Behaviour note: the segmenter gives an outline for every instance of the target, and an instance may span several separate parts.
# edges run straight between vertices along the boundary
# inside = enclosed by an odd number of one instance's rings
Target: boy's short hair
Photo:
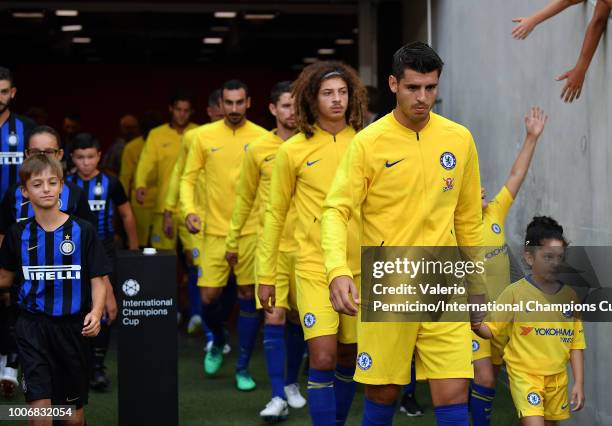
[[[34,175],[38,175],[47,169],[50,169],[52,173],[56,174],[59,179],[63,182],[63,169],[61,163],[56,159],[46,155],[42,154],[40,155],[34,155],[25,159],[19,170],[20,186],[25,187],[28,180]]]
[[[79,133],[73,138],[72,143],[72,152],[78,149],[84,149],[95,148],[97,151],[101,151],[101,147],[99,142],[92,134],[88,133]]]
[[[26,142],[26,149],[30,149],[29,148],[30,141],[33,136],[40,134],[48,134],[52,136],[56,139],[58,149],[62,148],[61,138],[58,132],[53,128],[49,126],[45,125],[39,125],[34,128],[30,133]]]

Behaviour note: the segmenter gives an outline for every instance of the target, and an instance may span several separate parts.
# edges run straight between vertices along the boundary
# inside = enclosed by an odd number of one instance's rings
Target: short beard
[[[2,114],[6,111],[10,109],[11,102],[10,98],[9,101],[5,104],[0,103],[0,114]]]

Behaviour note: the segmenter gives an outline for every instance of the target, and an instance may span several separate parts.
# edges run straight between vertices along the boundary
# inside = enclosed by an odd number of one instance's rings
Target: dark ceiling
[[[277,68],[297,70],[304,62],[304,58],[333,58],[357,65],[357,1],[285,1],[270,3],[247,1],[216,3],[201,1],[164,2],[112,1],[55,2],[51,1],[1,1],[0,6],[0,36],[3,41],[3,60],[6,64],[59,63],[200,64],[263,64]],[[235,11],[236,17],[227,19],[213,16],[215,11]],[[272,14],[273,19],[261,20],[246,19],[249,14]],[[78,10],[78,16],[57,16],[57,10]],[[203,39],[209,37],[222,38],[221,44],[204,44]],[[42,13],[42,17],[22,18],[14,16],[21,13]],[[81,25],[81,30],[68,32],[62,31],[64,25]],[[333,54],[318,54],[320,48],[335,49]],[[89,43],[74,43],[74,37],[91,39]]]

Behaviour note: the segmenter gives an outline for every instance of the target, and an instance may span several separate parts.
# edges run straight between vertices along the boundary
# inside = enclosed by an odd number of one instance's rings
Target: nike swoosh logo
[[[212,149],[211,147],[211,152],[216,152],[222,149],[222,147],[213,147]]]
[[[39,246],[37,244],[36,246],[30,247],[28,247],[28,251],[30,251],[35,249]]]
[[[77,397],[73,398],[66,398],[66,402],[73,402],[79,399],[78,395]]]
[[[320,161],[322,160],[320,159],[310,162],[311,161],[307,161],[307,163],[306,163],[308,167],[309,167],[315,164]]]
[[[271,156],[267,156],[264,160],[266,162],[268,162],[274,159],[275,157],[275,155],[269,155]]]
[[[567,402],[566,404],[562,405],[561,409],[564,410],[568,407],[568,406]]]
[[[401,159],[394,162],[390,163],[389,163],[388,159],[385,164],[385,167],[388,168],[392,167],[400,162],[404,160],[405,159]]]

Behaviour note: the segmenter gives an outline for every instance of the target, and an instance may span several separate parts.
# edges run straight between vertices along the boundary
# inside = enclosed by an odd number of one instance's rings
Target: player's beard
[[[235,125],[240,123],[243,119],[244,116],[242,114],[236,113],[232,113],[228,114],[228,120],[230,123]]]
[[[297,127],[297,124],[295,119],[291,120],[279,120],[279,123],[286,129],[291,131],[295,131]]]

